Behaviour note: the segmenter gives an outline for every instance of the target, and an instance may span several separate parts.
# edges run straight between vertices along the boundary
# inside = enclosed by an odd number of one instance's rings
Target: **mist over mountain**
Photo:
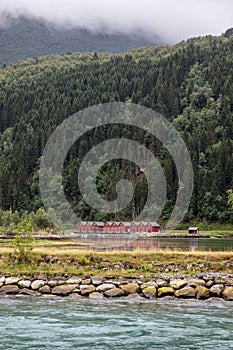
[[[20,16],[19,18],[15,18],[6,13],[2,18],[0,30],[0,43],[1,47],[0,54],[0,66],[18,62],[28,58],[46,55],[52,55],[63,54],[69,52],[101,52],[118,53],[125,52],[138,47],[160,44],[161,40],[156,37],[149,39],[144,32],[140,32],[127,34],[106,32],[102,27],[102,32],[97,32],[91,31],[83,27],[78,27],[55,25],[43,19],[38,19],[30,17]]]
[[[93,32],[103,32],[129,34],[137,32],[140,30],[153,37],[158,36],[170,44],[173,44],[191,37],[211,34],[212,35],[219,35],[228,28],[232,26],[233,20],[233,9],[232,0],[136,0],[132,1],[118,0],[44,0],[37,1],[27,0],[1,0],[0,5],[0,23],[1,21],[1,14],[8,13],[15,18],[22,16],[31,17],[48,21],[56,25],[62,25],[66,27],[74,27],[79,26],[84,27]]]

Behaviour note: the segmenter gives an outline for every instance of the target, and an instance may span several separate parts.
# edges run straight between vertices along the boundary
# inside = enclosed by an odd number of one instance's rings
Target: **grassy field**
[[[12,240],[0,240],[0,273],[12,275],[17,274],[27,275],[44,273],[48,275],[60,274],[91,275],[109,275],[113,276],[146,275],[150,275],[156,273],[170,273],[175,274],[180,272],[186,274],[195,274],[201,272],[219,272],[232,273],[233,269],[233,252],[229,251],[220,252],[210,251],[194,251],[168,250],[152,250],[146,251],[142,250],[128,251],[101,251],[85,250],[83,245],[80,250],[80,243],[70,240],[36,240],[33,249],[26,260],[19,259],[18,253],[15,250]]]
[[[87,244],[70,239],[59,239],[55,240],[45,239],[35,240],[33,244],[33,249],[25,260],[15,248],[13,239],[0,239],[0,273],[12,275],[17,274],[29,275],[34,274],[43,274],[52,275],[56,274],[95,275],[127,276],[132,275],[150,275],[156,273],[175,273],[194,274],[201,272],[219,272],[232,273],[233,269],[233,251],[184,251],[176,249],[171,250],[167,249],[145,250],[139,248],[133,251],[102,251],[90,250]]]

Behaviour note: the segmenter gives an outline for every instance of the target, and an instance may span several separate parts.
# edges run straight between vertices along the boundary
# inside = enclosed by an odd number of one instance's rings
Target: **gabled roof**
[[[124,225],[125,227],[129,227],[132,225],[137,225],[135,226],[144,225],[144,226],[148,225],[148,224],[153,226],[154,227],[160,227],[160,225],[156,222],[121,222],[117,221],[113,222],[109,221],[105,223],[104,222],[82,221],[77,224],[82,225],[96,225],[100,227],[102,227],[106,224],[110,226],[114,225],[118,226],[120,225]],[[189,230],[198,230],[197,226],[192,228],[189,228]]]
[[[121,222],[123,225],[128,227],[132,225],[131,224],[130,222]]]
[[[137,226],[142,225],[147,226],[145,225],[150,225],[154,227],[160,227],[160,225],[156,222],[133,222],[131,223]]]
[[[104,222],[93,222],[93,224],[97,224],[96,225],[101,227],[104,226]]]
[[[88,223],[84,221],[81,221],[77,224],[80,225],[86,225]]]
[[[119,226],[122,225],[122,222],[116,221],[112,223],[114,224],[113,225]]]
[[[148,222],[148,224],[150,224],[154,227],[160,227],[160,225],[156,222]]]

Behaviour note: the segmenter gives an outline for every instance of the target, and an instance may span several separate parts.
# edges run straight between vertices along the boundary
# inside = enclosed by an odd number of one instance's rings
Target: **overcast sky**
[[[208,34],[218,35],[225,31],[228,27],[233,27],[233,0],[127,0],[40,0],[36,1],[32,0],[0,0],[0,13],[8,11],[15,16],[22,14],[26,14],[44,18],[50,21],[60,24],[69,24],[83,26],[87,27],[88,29],[101,31],[104,28],[110,31],[115,31],[127,33],[136,29],[140,29],[153,35],[157,35],[165,39],[170,42],[176,42],[189,37]]]

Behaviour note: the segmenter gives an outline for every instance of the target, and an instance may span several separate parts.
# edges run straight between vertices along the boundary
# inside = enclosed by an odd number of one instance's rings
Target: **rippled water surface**
[[[0,298],[0,330],[1,334],[0,349],[15,349],[19,350],[34,349],[126,349],[207,349],[216,350],[233,349],[233,306],[231,302],[217,301],[168,301],[162,300],[153,302],[147,301],[123,301],[115,300],[99,301],[54,299],[16,298]]]

